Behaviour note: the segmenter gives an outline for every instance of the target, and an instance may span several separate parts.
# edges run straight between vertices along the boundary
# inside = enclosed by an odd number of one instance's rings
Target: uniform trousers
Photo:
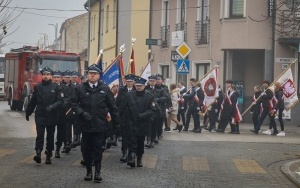
[[[46,126],[44,125],[46,124],[41,124],[37,123],[36,126],[37,137],[36,138],[35,150],[39,150],[41,151],[43,150],[44,142],[45,130],[47,131],[46,140],[46,149],[48,152],[52,152],[54,149],[54,138],[55,128],[55,124],[50,125]]]
[[[189,107],[186,115],[186,120],[185,129],[188,129],[189,127],[190,119],[192,115],[194,122],[194,129],[200,129],[200,120],[199,116],[198,111],[193,108],[194,107]]]
[[[102,156],[103,152],[102,147],[102,143],[105,138],[105,134],[104,132],[94,133],[82,132],[81,147],[81,151],[85,162],[87,166],[92,164],[93,160],[95,164],[98,163],[100,163],[100,168],[101,166]]]

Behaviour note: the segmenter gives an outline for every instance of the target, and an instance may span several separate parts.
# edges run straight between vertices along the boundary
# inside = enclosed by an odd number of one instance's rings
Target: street
[[[164,133],[163,138],[153,149],[145,149],[143,160],[144,167],[132,169],[127,168],[125,164],[118,162],[121,156],[120,141],[118,146],[105,151],[103,156],[102,171],[103,182],[99,184],[83,181],[86,171],[80,164],[81,156],[80,148],[73,149],[69,154],[62,154],[60,159],[53,158],[51,166],[44,164],[45,154],[42,155],[42,162],[39,166],[33,162],[34,152],[35,132],[34,115],[30,116],[30,122],[25,121],[24,112],[10,111],[6,101],[0,101],[0,187],[100,187],[203,187],[207,188],[222,187],[238,188],[245,187],[271,187],[285,188],[297,187],[281,172],[280,167],[290,161],[299,159],[300,155],[299,143],[300,139],[300,127],[290,125],[286,126],[286,137],[269,136],[260,134],[256,135],[248,130],[252,128],[250,124],[240,124],[241,134],[237,135],[214,133],[204,131],[200,134],[173,131],[169,133]],[[267,125],[263,125],[262,129],[267,129]]]

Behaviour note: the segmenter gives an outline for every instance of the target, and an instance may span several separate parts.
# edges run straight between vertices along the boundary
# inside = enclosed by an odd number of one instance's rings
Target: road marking
[[[21,113],[17,112],[7,112],[7,114],[11,117],[15,118],[19,118],[22,117],[23,118],[24,117]]]
[[[143,155],[142,159],[143,167],[154,169],[156,168],[156,166],[158,159],[158,155],[152,155],[147,154]]]
[[[182,169],[185,171],[210,171],[210,166],[209,168],[208,160],[204,157],[189,157],[183,156],[182,159]]]
[[[255,160],[247,159],[233,159],[233,161],[237,169],[242,173],[267,173]]]
[[[17,151],[13,149],[0,149],[0,158],[13,153]]]
[[[103,153],[102,159],[102,163],[106,161],[110,155],[110,153]],[[79,159],[72,164],[72,166],[81,166],[81,160],[84,158],[81,158]]]

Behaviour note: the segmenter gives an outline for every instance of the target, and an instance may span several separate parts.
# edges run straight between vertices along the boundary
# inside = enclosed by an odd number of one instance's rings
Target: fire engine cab
[[[67,70],[80,72],[80,58],[78,54],[74,53],[70,53],[59,51],[40,51],[37,47],[27,46],[22,47],[24,48],[13,49],[8,53],[5,54],[5,63],[6,67],[5,74],[5,85],[6,95],[8,100],[8,104],[11,110],[15,110],[22,111],[24,106],[25,111],[33,91],[34,86],[42,80],[42,76],[40,72],[43,68],[47,66],[54,71],[59,69],[62,73]],[[80,82],[80,78],[78,78],[78,82]]]

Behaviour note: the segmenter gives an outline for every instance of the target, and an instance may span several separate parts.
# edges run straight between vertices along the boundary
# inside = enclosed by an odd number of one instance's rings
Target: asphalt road
[[[62,154],[61,159],[53,159],[51,165],[42,164],[38,165],[33,162],[35,134],[34,116],[30,117],[30,122],[25,121],[24,112],[11,112],[6,102],[0,102],[0,187],[97,187],[101,186],[106,187],[203,187],[207,188],[222,187],[279,187],[297,187],[279,170],[282,165],[292,160],[299,159],[300,153],[299,143],[300,139],[300,131],[298,127],[289,125],[286,129],[287,137],[282,137],[259,135],[255,135],[249,132],[251,125],[241,124],[241,135],[235,135],[204,132],[200,134],[190,133],[180,133],[173,131],[169,133],[164,133],[164,138],[152,149],[146,149],[143,159],[144,168],[128,169],[125,164],[118,162],[121,156],[120,145],[104,152],[102,174],[104,181],[100,184],[82,181],[86,171],[79,163],[81,159],[80,148],[73,149],[70,154]]]

